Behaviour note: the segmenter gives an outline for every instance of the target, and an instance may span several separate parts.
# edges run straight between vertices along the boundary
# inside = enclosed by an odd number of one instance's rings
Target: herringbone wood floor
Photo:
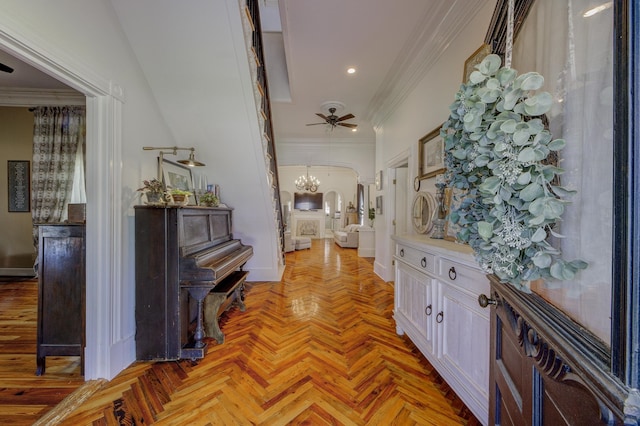
[[[373,274],[371,259],[358,258],[356,249],[341,249],[330,240],[314,240],[311,249],[286,254],[287,267],[282,281],[277,283],[257,282],[247,284],[245,313],[234,308],[224,315],[220,323],[226,339],[222,346],[210,341],[209,351],[204,360],[150,363],[135,363],[94,394],[60,424],[69,425],[161,424],[166,425],[413,425],[478,425],[476,420],[408,339],[396,335],[393,317],[393,287]],[[60,380],[68,373],[68,387],[78,386],[77,366],[72,363],[53,376],[49,358],[46,377],[55,381]],[[2,414],[29,404],[17,395],[0,409],[0,423],[4,424]],[[14,416],[12,424],[31,424],[21,422]],[[36,367],[33,356],[31,372]]]

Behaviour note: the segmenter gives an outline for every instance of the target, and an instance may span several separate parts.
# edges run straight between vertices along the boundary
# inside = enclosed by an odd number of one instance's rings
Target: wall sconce
[[[168,154],[177,155],[177,150],[185,150],[190,152],[188,159],[179,160],[176,162],[192,167],[201,166],[205,166],[205,164],[196,160],[195,157],[195,150],[193,147],[187,148],[179,147],[176,146],[172,147],[143,147],[143,150],[159,150],[158,180],[162,180],[163,174],[162,166],[164,157],[164,154]]]

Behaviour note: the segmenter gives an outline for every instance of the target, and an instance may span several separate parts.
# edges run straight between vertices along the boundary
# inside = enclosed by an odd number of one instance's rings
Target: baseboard
[[[0,276],[7,276],[28,277],[35,277],[36,274],[33,268],[0,268]]]

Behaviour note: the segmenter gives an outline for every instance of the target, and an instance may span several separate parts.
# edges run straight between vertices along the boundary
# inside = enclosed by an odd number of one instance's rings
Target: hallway
[[[382,281],[373,273],[371,259],[359,258],[355,249],[343,249],[334,244],[332,239],[313,240],[311,250],[295,251],[287,254],[287,267],[283,280],[276,283],[259,282],[247,283],[245,313],[233,308],[220,320],[226,343],[218,345],[210,341],[208,354],[203,360],[134,364],[94,394],[60,424],[71,425],[106,424],[231,425],[339,424],[344,425],[478,425],[476,420],[407,338],[397,336],[393,317],[393,285]]]

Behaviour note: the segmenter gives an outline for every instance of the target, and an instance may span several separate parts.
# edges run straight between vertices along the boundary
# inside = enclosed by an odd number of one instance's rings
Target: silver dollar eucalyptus
[[[547,241],[550,235],[562,238],[554,229],[554,225],[561,220],[567,196],[575,192],[554,184],[554,178],[563,173],[562,169],[545,161],[551,152],[561,150],[565,145],[564,139],[553,139],[540,117],[552,107],[552,97],[548,92],[538,91],[545,81],[540,74],[533,72],[518,75],[516,70],[502,66],[500,57],[493,54],[486,57],[456,94],[455,102],[450,106],[450,117],[442,127],[441,134],[445,141],[447,176],[450,185],[465,195],[457,210],[449,212],[450,220],[460,226],[458,239],[467,243],[473,248],[477,260],[484,270],[524,291],[529,291],[529,281],[541,278],[563,280],[571,280],[578,270],[587,268],[587,264],[582,260],[566,261],[561,257],[561,252]]]

